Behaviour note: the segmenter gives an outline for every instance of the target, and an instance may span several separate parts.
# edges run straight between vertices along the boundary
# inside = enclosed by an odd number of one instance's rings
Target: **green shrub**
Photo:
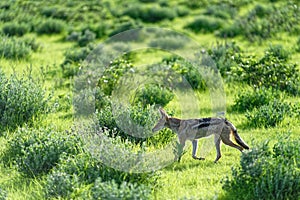
[[[166,19],[169,20],[173,20],[177,15],[176,10],[171,8],[165,7],[155,6],[157,7],[149,7],[137,5],[135,5],[126,9],[123,14],[126,15],[127,15],[134,19],[140,19],[145,22],[149,22],[153,23],[161,21]]]
[[[257,199],[300,199],[300,163],[299,156],[300,148],[299,140],[282,139],[273,146],[272,150],[270,150],[268,142],[255,146],[248,152],[243,154],[239,166],[232,169],[232,178],[227,177],[223,183],[223,189],[226,191],[225,196],[229,199],[240,199],[244,200]],[[287,133],[281,133],[285,135]]]
[[[3,158],[6,162],[7,166],[8,164],[15,163],[19,171],[30,177],[34,177],[43,174],[48,173],[58,162],[61,155],[72,155],[80,152],[81,147],[82,143],[80,139],[77,135],[60,132],[50,129],[52,128],[44,129],[36,129],[22,128],[17,130],[16,134],[13,138],[8,141],[8,145]]]
[[[242,52],[240,47],[234,42],[227,42],[221,43],[217,42],[217,44],[211,47],[208,51],[208,53],[210,56],[214,61],[222,77],[226,77],[231,74],[231,69],[239,63],[240,53]]]
[[[239,35],[242,35],[242,31],[243,31],[239,24],[240,23],[232,23],[234,24],[229,24],[225,25],[220,29],[216,35],[222,38],[232,38]]]
[[[29,28],[28,25],[24,24],[20,24],[15,22],[10,22],[12,23],[6,23],[2,28],[2,30],[5,35],[12,36],[22,36],[29,32]]]
[[[163,146],[169,143],[173,139],[174,135],[171,131],[166,129],[162,131],[157,134],[153,135],[152,130],[153,126],[157,121],[159,116],[157,110],[154,106],[143,106],[139,104],[129,107],[122,106],[120,107],[114,105],[114,112],[110,106],[106,106],[98,111],[96,115],[98,122],[98,126],[103,130],[107,130],[111,137],[119,136],[123,139],[128,140],[137,144],[141,144],[145,142],[150,145],[159,146]]]
[[[222,20],[211,17],[205,16],[199,16],[192,22],[186,25],[185,28],[189,29],[197,33],[201,32],[206,33],[210,33],[215,31],[221,28],[223,23]]]
[[[25,123],[29,123],[40,116],[40,115],[45,113],[49,110],[48,104],[50,97],[46,95],[44,90],[40,87],[39,83],[35,81],[30,77],[22,76],[21,78],[17,78],[16,75],[12,75],[10,78],[6,78],[0,71],[0,119],[1,128],[13,129]]]
[[[296,49],[295,47],[296,52],[300,52],[300,37],[299,37],[296,44]]]
[[[173,73],[177,73],[185,78],[185,79],[190,85],[194,90],[200,90],[205,91],[207,88],[205,81],[200,73],[200,71],[198,71],[196,66],[194,66],[190,63],[186,61],[185,62],[182,58],[176,57],[169,57],[171,58],[167,58],[163,59],[162,64],[159,64],[158,67],[161,68],[163,67],[161,66],[171,66],[170,70],[173,70]],[[166,70],[167,69],[163,69],[165,72]],[[163,70],[161,69],[157,69],[160,70]],[[154,70],[158,70],[156,69],[154,69]],[[168,81],[170,80],[165,80]]]
[[[251,58],[245,59],[247,60],[242,59],[238,67],[236,67],[233,73],[235,79],[240,81],[245,82],[255,87],[263,87],[276,89],[287,92],[291,94],[296,95],[299,93],[300,83],[299,71],[296,64],[291,64],[286,62],[286,61],[273,56],[271,53],[266,53],[262,59],[258,60]]]
[[[66,51],[65,54],[65,59],[61,65],[61,66],[63,70],[63,76],[66,77],[71,77],[77,74],[79,69],[80,63],[86,59],[88,55],[92,52],[93,48],[94,48],[93,45],[87,45],[89,46],[78,48],[80,49],[71,49]]]
[[[42,15],[49,18],[54,18],[68,21],[70,19],[71,15],[72,15],[71,10],[67,10],[66,8],[52,7],[44,7],[42,11],[41,12]]]
[[[228,37],[232,36],[241,35],[247,39],[251,41],[261,41],[264,39],[270,38],[277,35],[277,33],[283,32],[294,33],[299,33],[299,21],[300,17],[299,6],[295,6],[294,2],[287,2],[284,4],[279,6],[267,7],[257,5],[246,15],[236,19],[231,26],[227,26],[223,29],[219,35],[223,37],[227,36]]]
[[[133,68],[133,67],[132,63],[124,59],[117,59],[119,60],[115,60],[112,62],[110,64],[105,70],[100,78],[98,82],[98,85],[105,95],[110,96],[115,88],[120,78],[127,72],[131,69]]]
[[[63,172],[54,172],[56,173],[52,173],[47,176],[45,187],[45,196],[47,199],[51,198],[65,198],[69,196],[79,185],[78,180],[76,176],[72,176]]]
[[[91,44],[90,46],[84,47],[82,47],[78,49],[71,49],[66,51],[65,54],[65,59],[63,63],[62,62],[62,66],[67,64],[71,64],[75,63],[78,64],[86,59],[89,54],[90,54],[93,49],[93,47]]]
[[[139,185],[131,183],[124,182],[120,185],[115,182],[114,180],[110,181],[102,182],[101,178],[100,178],[96,180],[94,185],[92,189],[92,193],[93,199],[121,199],[125,200],[140,199],[150,199],[151,195],[151,189],[148,187],[143,185]]]
[[[170,50],[179,49],[184,47],[187,41],[183,38],[179,36],[167,36],[163,37],[159,37],[151,41],[150,41],[149,45],[150,47],[159,48],[165,50]]]
[[[77,42],[80,47],[86,46],[90,43],[94,41],[96,38],[96,34],[92,31],[91,31],[88,29],[87,29],[82,32],[72,32],[67,36],[66,40],[70,41],[74,41]]]
[[[54,19],[47,19],[47,20],[41,23],[37,28],[36,32],[39,34],[55,34],[62,33],[65,29],[66,24],[63,21]]]
[[[261,88],[254,88],[256,89],[245,91],[247,92],[239,93],[238,95],[233,106],[232,107],[233,110],[241,112],[250,111],[254,109],[254,108],[258,108],[264,105],[268,104],[276,99],[280,99],[280,95],[278,91],[275,91],[271,89]]]
[[[110,32],[109,32],[108,36],[113,36],[119,33],[132,29],[140,27],[140,23],[137,21],[128,17],[122,17],[114,26],[112,31]],[[130,38],[126,38],[127,40]]]
[[[177,6],[176,9],[177,14],[180,18],[181,17],[187,16],[190,12],[190,9],[185,6]]]
[[[4,189],[0,188],[0,200],[6,200],[7,198],[7,193]]]
[[[282,45],[270,45],[268,49],[267,50],[266,55],[265,57],[269,56],[273,56],[281,60],[285,60],[285,61],[289,59],[290,57],[291,52],[290,54],[290,52],[284,49]]]
[[[292,110],[292,106],[289,104],[276,100],[269,102],[269,103],[258,108],[254,108],[252,112],[248,112],[246,115],[248,121],[248,125],[252,127],[274,127],[278,125],[283,121],[286,116],[291,115]]]
[[[271,9],[259,4],[257,4],[250,13],[253,15],[258,16],[256,17],[262,18],[266,16],[271,15],[269,14],[273,11]]]
[[[98,125],[102,128],[107,128],[110,132],[110,136],[120,136],[125,139],[128,139],[136,143],[140,143],[145,141],[147,139],[142,137],[143,135],[141,134],[148,135],[151,130],[154,123],[154,119],[151,115],[152,113],[156,112],[153,107],[143,107],[139,105],[130,107],[120,107],[114,106],[114,112],[111,107],[112,106],[107,106],[103,108],[97,112]],[[130,135],[131,132],[135,136]],[[140,135],[141,137],[136,137]]]
[[[41,44],[37,42],[35,38],[25,37],[22,41],[24,42],[26,46],[30,47],[32,51],[37,52],[41,50],[42,48]]]
[[[234,18],[237,12],[237,8],[229,4],[223,3],[219,4],[214,4],[207,7],[205,13],[203,14],[208,15],[223,19],[229,19]]]
[[[159,105],[163,107],[169,103],[174,97],[174,95],[170,89],[162,87],[161,85],[153,84],[147,84],[149,85],[145,85],[144,87],[137,91],[134,97],[133,103],[136,104],[140,103],[144,106],[151,105]]]
[[[27,59],[30,57],[31,51],[32,50],[30,45],[26,44],[27,43],[23,40],[18,38],[12,38],[5,36],[0,36],[0,56],[9,59]]]

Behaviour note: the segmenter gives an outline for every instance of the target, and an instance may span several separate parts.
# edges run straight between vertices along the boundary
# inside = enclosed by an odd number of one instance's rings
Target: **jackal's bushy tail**
[[[237,131],[236,127],[230,122],[227,120],[225,120],[225,123],[231,127],[234,137],[237,143],[243,147],[245,149],[249,149],[249,147],[241,138],[238,134]]]

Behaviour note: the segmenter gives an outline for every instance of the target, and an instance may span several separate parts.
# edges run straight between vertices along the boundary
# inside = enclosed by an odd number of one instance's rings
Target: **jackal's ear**
[[[163,108],[159,108],[159,111],[162,117],[167,117],[168,116],[166,112]]]

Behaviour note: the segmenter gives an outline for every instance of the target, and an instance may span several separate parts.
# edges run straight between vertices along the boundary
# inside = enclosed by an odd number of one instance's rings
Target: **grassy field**
[[[73,104],[74,100],[74,76],[87,56],[89,50],[106,41],[114,34],[130,29],[142,27],[153,27],[166,28],[180,33],[196,42],[214,59],[222,76],[226,98],[226,117],[236,126],[241,137],[252,148],[269,140],[270,147],[287,137],[300,146],[300,114],[299,94],[300,88],[299,60],[300,56],[300,27],[299,2],[239,0],[235,2],[229,1],[156,1],[141,0],[88,2],[67,1],[48,2],[20,1],[0,2],[0,25],[0,71],[8,80],[15,75],[17,80],[26,80],[19,86],[17,81],[4,81],[0,75],[0,158],[0,199],[143,199],[145,192],[130,186],[122,195],[114,191],[122,191],[121,186],[123,182],[149,185],[150,195],[145,196],[150,199],[253,199],[249,197],[237,198],[223,188],[226,177],[233,178],[232,169],[240,166],[242,153],[234,149],[222,144],[222,157],[216,165],[214,161],[216,154],[212,138],[199,139],[198,155],[204,155],[206,159],[202,161],[192,160],[191,153],[192,149],[189,141],[181,162],[175,162],[155,172],[156,181],[152,182],[146,178],[149,174],[141,174],[137,176],[99,167],[102,163],[91,158],[84,160],[87,154],[71,133],[74,128],[75,112]],[[213,114],[209,90],[200,88],[193,91],[197,101],[186,95],[183,101],[179,94],[166,104],[166,109],[178,117],[187,118],[209,117]],[[159,50],[140,50],[128,56],[130,58],[119,65],[110,65],[122,71],[114,72],[108,81],[119,79],[131,63],[140,74],[146,73],[150,66],[159,65],[162,72],[166,64],[162,60],[174,55],[170,52]],[[252,102],[254,110],[235,111],[234,106],[240,101],[239,97],[244,94],[250,96],[247,92],[259,88],[263,86],[263,96],[268,94],[267,87],[274,88],[270,102],[279,100],[284,108],[271,107],[269,102],[261,104],[268,110],[259,110],[261,105]],[[151,150],[167,145],[167,138],[160,135],[171,133],[166,131],[158,134],[157,138],[146,140],[150,144],[157,144],[147,147]],[[176,60],[170,66],[180,66],[177,72],[182,74],[191,72],[187,64]],[[105,114],[105,106],[99,106],[99,122],[113,120]],[[294,181],[300,180],[299,167],[299,156],[295,155]],[[43,100],[49,97],[44,106],[35,101],[39,88],[44,91]],[[27,166],[35,162],[47,165],[41,172],[36,172]],[[97,177],[105,184],[115,178],[117,185],[102,186],[97,190]],[[167,45],[180,44],[184,45],[184,41],[172,36],[161,36],[173,38]],[[62,179],[51,178],[56,172],[63,173]],[[264,119],[277,120],[275,124],[268,125]],[[136,117],[149,119],[146,111]],[[268,52],[272,52],[271,60],[261,61],[263,56],[267,60]],[[27,85],[32,76],[35,83],[24,90]],[[263,125],[251,124],[251,116]],[[233,44],[239,47],[240,52],[225,44]],[[132,142],[135,149],[140,150],[141,144]],[[115,141],[125,145],[126,137]],[[24,118],[20,117],[24,112],[32,114]],[[111,94],[106,94],[100,98],[112,98]],[[21,149],[19,154],[9,148]],[[42,130],[35,136],[31,136],[36,130]],[[21,99],[19,103],[13,104],[14,99]],[[30,53],[26,55],[26,49],[29,44]],[[277,72],[276,69],[285,67],[287,69]],[[32,43],[25,42],[27,38],[32,39]],[[127,43],[123,43],[119,46],[126,48]],[[263,66],[252,70],[251,66]],[[274,71],[266,71],[274,65]],[[96,171],[91,170],[89,166],[95,166]],[[111,124],[102,123],[109,129]],[[25,155],[32,160],[23,160]],[[300,193],[297,195],[294,199],[300,199]],[[67,169],[68,164],[75,169]],[[39,47],[34,51],[34,44]],[[47,166],[49,158],[52,163]],[[70,158],[72,162],[66,164]],[[123,137],[122,133],[115,132]],[[266,112],[265,116],[259,114]],[[133,196],[138,193],[143,195]]]

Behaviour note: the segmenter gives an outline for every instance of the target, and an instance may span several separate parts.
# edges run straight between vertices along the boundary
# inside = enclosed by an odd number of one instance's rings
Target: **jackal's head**
[[[155,132],[160,130],[166,127],[167,122],[169,117],[165,111],[161,108],[159,108],[159,111],[161,116],[159,120],[152,130],[152,132]]]

